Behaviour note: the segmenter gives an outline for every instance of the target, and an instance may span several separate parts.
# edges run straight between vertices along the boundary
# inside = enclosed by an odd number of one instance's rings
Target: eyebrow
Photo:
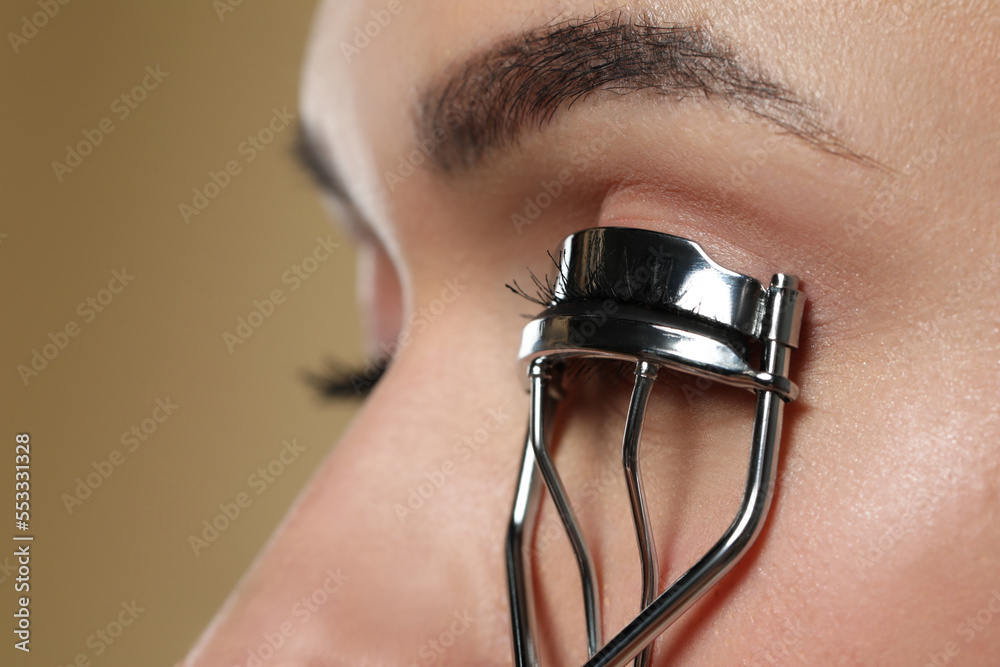
[[[541,131],[558,113],[602,91],[620,95],[641,92],[656,94],[675,102],[696,97],[742,109],[820,150],[877,168],[878,162],[853,150],[819,121],[817,110],[784,86],[768,78],[722,40],[698,25],[660,25],[633,17],[621,10],[611,10],[597,15],[550,24],[502,40],[483,51],[446,68],[419,96],[414,121],[417,145],[430,146],[428,164],[450,176],[480,168],[492,154],[514,149],[528,130]],[[299,161],[323,190],[351,206],[350,194],[329,159],[325,147],[303,122],[296,145]]]
[[[292,148],[295,160],[311,177],[315,185],[325,192],[346,203],[352,202],[345,184],[338,171],[334,169],[327,159],[328,152],[327,147],[312,130],[300,115]]]
[[[698,25],[659,25],[633,18],[622,10],[611,10],[590,18],[576,19],[540,27],[502,41],[484,51],[447,69],[420,97],[415,124],[418,144],[438,146],[429,160],[447,174],[468,171],[481,165],[493,153],[514,147],[527,130],[539,130],[552,121],[559,112],[603,90],[621,95],[637,92],[653,93],[675,101],[698,97],[741,108],[821,150],[862,162],[870,161],[846,146],[835,134],[820,123],[815,110],[788,89],[758,72],[732,49]]]
[[[340,174],[329,160],[330,152],[325,144],[300,115],[292,148],[294,160],[311,176],[313,183],[321,192],[331,197],[336,205],[340,207],[340,214],[332,217],[335,223],[347,234],[356,240],[376,236],[371,224],[361,212]]]

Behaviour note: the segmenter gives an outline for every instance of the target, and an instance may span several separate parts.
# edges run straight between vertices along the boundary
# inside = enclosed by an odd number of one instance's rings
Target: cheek
[[[928,652],[938,652],[951,640],[965,647],[956,635],[956,623],[986,604],[997,570],[996,532],[985,528],[996,518],[996,478],[987,459],[959,442],[944,442],[929,436],[920,420],[906,412],[900,397],[854,382],[828,388],[814,384],[810,402],[791,406],[787,412],[783,451],[772,516],[763,534],[760,552],[731,576],[738,586],[728,593],[731,605],[745,611],[736,623],[755,639],[746,648],[749,655],[775,654],[773,642],[792,627],[790,655],[804,654],[817,664],[837,664],[845,655],[845,636],[856,646],[879,646],[894,664],[924,664]],[[861,650],[844,665],[865,661],[866,651]]]

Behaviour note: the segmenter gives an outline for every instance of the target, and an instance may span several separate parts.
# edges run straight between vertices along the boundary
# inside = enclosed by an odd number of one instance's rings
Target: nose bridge
[[[431,290],[420,289],[407,336],[398,337],[389,368],[299,498],[219,622],[212,629],[194,665],[246,664],[246,646],[289,626],[281,658],[300,664],[428,664],[432,655],[436,664],[506,664],[509,641],[501,541],[514,483],[527,410],[515,363],[517,318],[499,329],[470,286],[449,276]],[[321,588],[330,571],[339,576],[335,593]],[[495,662],[482,661],[482,646],[497,646]],[[335,655],[315,653],[317,646],[336,646]],[[376,628],[384,640],[372,638]],[[385,621],[395,619],[390,632]]]
[[[341,444],[346,465],[361,468],[374,479],[368,480],[370,493],[390,496],[405,491],[413,501],[396,510],[397,516],[435,506],[432,496],[447,495],[454,503],[465,504],[457,489],[478,485],[479,491],[496,485],[512,487],[511,476],[503,479],[498,469],[514,470],[526,413],[522,390],[517,381],[513,362],[495,363],[479,354],[472,358],[474,343],[469,341],[463,354],[462,343],[447,335],[437,341],[431,332],[400,352]],[[373,454],[384,459],[379,468],[366,463]],[[510,379],[504,380],[503,368]]]
[[[439,618],[440,631],[454,634],[456,648],[447,656],[438,656],[442,664],[460,664],[461,647],[509,646],[501,542],[514,485],[528,408],[514,358],[517,321],[506,335],[480,314],[476,299],[459,280],[446,279],[413,312],[408,330],[398,339],[392,364],[333,453],[326,471],[329,486],[326,512],[336,512],[342,527],[330,531],[353,535],[355,542],[336,546],[361,573],[357,588],[344,599],[363,607],[383,606],[404,613],[418,625],[437,627],[427,619]],[[450,630],[457,617],[463,619],[461,634]],[[429,640],[416,635],[407,639],[420,645]],[[378,622],[379,612],[373,609],[368,620]]]

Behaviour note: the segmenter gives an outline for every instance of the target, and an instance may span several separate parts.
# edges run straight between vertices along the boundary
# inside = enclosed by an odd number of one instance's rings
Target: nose
[[[503,558],[503,536],[509,514],[526,419],[526,400],[514,362],[517,319],[500,326],[469,298],[449,304],[420,335],[412,335],[340,441],[334,447],[259,558],[185,662],[185,667],[300,665],[509,665],[510,640]],[[465,335],[470,329],[489,332],[486,338]],[[505,349],[508,354],[484,354],[484,349]]]

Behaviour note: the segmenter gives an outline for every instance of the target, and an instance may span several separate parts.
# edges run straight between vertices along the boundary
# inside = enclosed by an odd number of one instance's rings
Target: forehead
[[[696,25],[721,38],[742,58],[829,113],[835,130],[863,148],[884,140],[884,128],[912,109],[913,99],[901,98],[886,82],[907,80],[920,61],[904,54],[916,44],[925,44],[913,54],[939,61],[947,54],[929,55],[947,41],[922,37],[941,34],[943,24],[934,11],[874,1],[831,3],[814,0],[785,0],[766,2],[720,3],[707,0],[606,2],[587,0],[521,0],[490,4],[477,0],[329,0],[320,7],[304,73],[302,99],[303,118],[324,148],[366,217],[377,224],[386,217],[385,193],[379,174],[392,167],[413,143],[415,106],[421,92],[446,66],[487,48],[495,42],[547,24],[619,10],[651,23]],[[885,117],[871,119],[873,109]]]

